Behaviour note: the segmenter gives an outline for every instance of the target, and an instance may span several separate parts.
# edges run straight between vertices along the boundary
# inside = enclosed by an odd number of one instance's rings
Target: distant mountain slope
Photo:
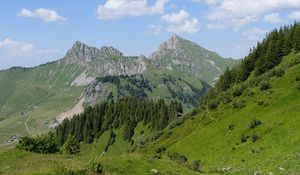
[[[220,56],[216,53],[207,50],[198,45],[197,44],[174,35],[168,41],[161,44],[157,51],[153,53],[150,59],[153,61],[158,68],[176,71],[183,72],[191,76],[196,77],[200,79],[205,81],[211,85],[218,80],[219,76],[225,71],[226,67],[230,68],[235,65],[238,61],[231,59],[225,59]]]
[[[141,98],[150,98],[155,99],[164,98],[168,103],[173,99],[181,101],[185,108],[190,108],[198,105],[199,100],[203,95],[211,86],[213,82],[227,66],[232,67],[235,61],[228,59],[224,59],[211,52],[205,50],[193,43],[174,35],[167,43],[173,40],[180,40],[179,50],[168,50],[168,53],[179,55],[175,60],[174,69],[164,65],[164,60],[169,60],[174,58],[165,56],[161,59],[161,66],[157,66],[158,62],[153,60],[153,57],[149,59],[144,56],[124,56],[122,52],[112,47],[103,46],[102,48],[91,47],[77,41],[62,59],[36,67],[30,68],[13,68],[6,70],[0,71],[0,142],[8,141],[13,135],[35,134],[43,132],[57,125],[57,121],[61,121],[60,116],[71,117],[66,115],[81,111],[83,107],[78,106],[75,110],[71,107],[81,105],[84,96],[83,105],[93,104],[110,99],[117,99],[128,95],[132,95]],[[119,83],[109,80],[109,78],[118,79]],[[186,63],[193,64],[190,71]],[[183,62],[176,62],[177,58]],[[181,54],[186,56],[181,58]],[[196,70],[198,74],[193,74]],[[158,52],[154,55],[159,55]],[[183,68],[176,68],[178,66]]]

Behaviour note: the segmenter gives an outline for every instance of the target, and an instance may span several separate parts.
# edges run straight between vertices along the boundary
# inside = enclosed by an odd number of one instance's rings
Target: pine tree
[[[61,151],[65,154],[78,154],[80,151],[80,146],[78,142],[74,137],[75,136],[69,135],[68,136],[65,143],[64,144],[61,149]]]
[[[294,47],[296,52],[299,52],[300,50],[300,25],[298,25],[295,27],[294,40]]]

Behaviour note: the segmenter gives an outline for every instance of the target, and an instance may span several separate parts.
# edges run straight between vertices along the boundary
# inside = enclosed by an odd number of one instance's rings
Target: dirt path
[[[26,132],[27,130],[28,134],[30,134],[28,126],[27,122],[28,124],[29,117],[28,117],[25,122]]]
[[[83,104],[85,100],[85,98],[83,95],[78,102],[73,107],[62,113],[57,117],[58,122],[61,123],[62,123],[63,120],[67,118],[69,118],[69,119],[73,117],[73,115],[79,114],[83,112],[84,110]]]

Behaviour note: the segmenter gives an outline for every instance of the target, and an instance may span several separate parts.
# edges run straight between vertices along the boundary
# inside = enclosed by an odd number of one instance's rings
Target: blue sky
[[[160,43],[166,40],[173,34],[177,34],[225,57],[241,58],[248,54],[249,48],[263,38],[268,31],[300,19],[300,0],[100,0],[96,1],[52,0],[3,0],[0,9],[0,19],[1,23],[0,34],[0,69],[5,69],[14,66],[22,66],[29,67],[55,60],[62,58],[67,50],[71,48],[74,42],[78,40],[91,46],[99,47],[103,45],[110,45],[116,47],[126,55],[144,55],[148,56],[158,47]]]

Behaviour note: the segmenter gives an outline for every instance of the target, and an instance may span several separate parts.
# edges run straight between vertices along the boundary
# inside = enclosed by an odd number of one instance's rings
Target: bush
[[[172,160],[177,162],[181,164],[185,164],[188,160],[186,156],[178,154],[179,153],[174,152],[170,153],[169,151],[168,156],[171,160]]]
[[[296,76],[295,80],[298,81],[300,81],[300,76]]]
[[[104,174],[103,167],[100,163],[98,163],[93,160],[91,160],[89,164],[88,170],[93,173],[98,174]]]
[[[230,124],[228,127],[229,130],[233,130],[235,127],[235,125],[234,124]]]
[[[227,91],[228,92],[222,93],[221,92],[220,99],[223,104],[226,104],[232,102],[232,98],[231,94]]]
[[[48,134],[38,136],[35,138],[25,137],[21,137],[18,144],[15,146],[19,149],[37,153],[41,153],[45,154],[58,152],[58,143],[57,143],[53,133],[49,132]]]
[[[159,154],[165,151],[167,149],[163,146],[161,146],[155,149],[156,154]]]
[[[212,100],[208,105],[208,108],[211,109],[216,109],[217,108],[219,104],[216,100]]]
[[[277,77],[282,77],[285,73],[285,72],[282,68],[278,68],[280,69],[277,69],[273,71],[273,75]]]
[[[269,81],[265,80],[261,82],[260,85],[260,90],[266,90],[270,88],[270,84]]]
[[[253,119],[252,120],[249,125],[249,128],[252,129],[253,129],[258,126],[262,124],[263,123],[259,120],[255,118]]]
[[[191,168],[192,170],[197,172],[201,172],[201,170],[200,161],[198,160],[196,160],[192,162],[190,166],[190,170]]]
[[[234,102],[233,100],[232,106],[235,108],[241,108],[245,107],[245,102],[242,100],[235,100]]]
[[[179,126],[184,122],[183,118],[179,118],[181,119],[176,119],[176,120],[170,123],[169,128],[170,129],[172,129],[178,126]]]
[[[244,135],[246,134],[241,134],[241,135],[240,139],[242,143],[246,142],[249,137],[249,136]]]
[[[297,84],[297,89],[300,90],[300,81],[298,81]]]
[[[243,87],[241,85],[237,85],[236,87],[235,85],[233,92],[233,96],[236,97],[241,96],[243,92]]]
[[[255,142],[261,138],[259,135],[255,134],[253,134],[252,137],[252,141]]]

